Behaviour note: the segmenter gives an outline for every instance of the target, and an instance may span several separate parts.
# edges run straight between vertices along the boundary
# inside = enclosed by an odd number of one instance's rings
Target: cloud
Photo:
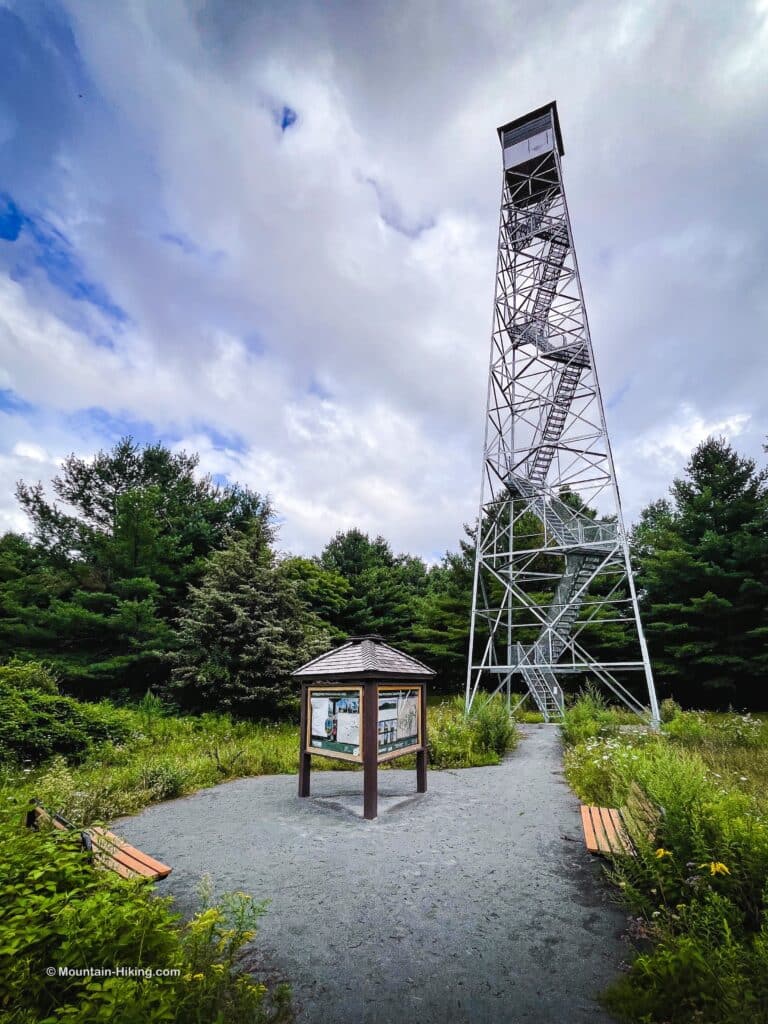
[[[659,2],[640,5],[481,3],[357,5],[290,0],[280,5],[221,2],[116,5],[109,18],[74,2],[0,8],[25,90],[6,82],[0,95],[1,188],[26,218],[16,238],[0,240],[0,384],[22,404],[7,409],[0,508],[16,523],[11,474],[44,474],[45,464],[18,453],[44,450],[51,459],[111,443],[122,428],[199,450],[206,469],[272,493],[282,519],[281,544],[296,550],[316,551],[336,529],[356,524],[430,557],[453,545],[477,506],[500,181],[496,125],[555,97],[564,123],[566,184],[607,413],[628,513],[664,492],[703,430],[717,427],[757,456],[768,410],[762,349],[768,311],[762,285],[768,247],[763,192],[767,155],[753,128],[765,115],[765,9],[749,3],[703,3],[688,11]],[[54,274],[34,224],[61,256]]]

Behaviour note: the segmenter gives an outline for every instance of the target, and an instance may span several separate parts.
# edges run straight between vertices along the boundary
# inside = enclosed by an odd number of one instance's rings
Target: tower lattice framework
[[[659,722],[656,696],[639,610],[561,172],[563,145],[555,102],[498,129],[503,152],[503,178],[480,507],[478,525],[466,700],[469,709],[478,693],[528,692],[547,720],[563,712],[562,673],[591,676],[640,715],[648,711],[627,673],[643,672],[652,722]],[[612,646],[604,641],[614,624],[623,626]],[[598,620],[603,640],[596,642]]]

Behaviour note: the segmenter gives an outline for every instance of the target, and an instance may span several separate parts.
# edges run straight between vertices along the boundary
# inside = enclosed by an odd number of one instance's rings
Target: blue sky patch
[[[234,451],[241,454],[246,452],[248,447],[242,436],[235,432],[229,433],[225,433],[220,431],[208,424],[200,423],[195,425],[195,430],[207,436],[212,443],[215,449]]]
[[[198,247],[186,236],[179,233],[167,232],[160,235],[160,240],[181,249],[185,253],[189,255],[196,255],[199,251]]]
[[[19,236],[23,222],[23,216],[9,196],[2,196],[0,199],[0,238],[12,242],[16,241]]]
[[[3,193],[0,197],[0,237],[20,245],[19,257],[11,272],[12,279],[21,280],[28,277],[32,266],[42,269],[49,281],[76,301],[85,301],[95,306],[118,323],[126,323],[129,317],[110,297],[104,287],[98,283],[88,279],[73,246],[65,236],[41,217],[35,217],[21,210],[9,195]],[[26,239],[28,246],[21,245]]]
[[[606,408],[611,409],[619,405],[631,387],[631,381],[628,380],[610,395],[606,403]]]
[[[312,377],[307,388],[307,393],[322,400],[329,400],[333,397],[331,392],[326,389],[315,377]]]
[[[379,214],[383,222],[393,230],[411,239],[416,239],[423,233],[433,228],[436,222],[434,218],[429,218],[423,221],[409,221],[404,215],[398,203],[376,179],[368,177],[363,179],[365,183],[373,188],[377,198],[379,209]]]
[[[170,444],[178,440],[176,436],[161,434],[149,421],[136,419],[130,416],[110,412],[102,407],[89,407],[65,416],[65,421],[68,427],[75,432],[87,436],[94,434],[99,436],[105,445],[111,445],[122,437],[130,435],[140,444],[153,444],[160,440]]]
[[[283,133],[294,124],[296,123],[298,116],[296,111],[287,105],[281,107],[273,111],[273,115],[276,123],[280,128]]]
[[[28,402],[11,389],[0,389],[0,411],[8,413],[19,414],[27,414],[35,411],[35,406]]]

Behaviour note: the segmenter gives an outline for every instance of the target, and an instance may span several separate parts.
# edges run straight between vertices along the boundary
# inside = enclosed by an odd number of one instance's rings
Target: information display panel
[[[420,690],[415,688],[388,686],[378,686],[378,757],[397,751],[398,754],[421,745],[421,715]]]
[[[362,762],[362,689],[358,687],[310,687],[308,692],[306,749],[334,757]]]

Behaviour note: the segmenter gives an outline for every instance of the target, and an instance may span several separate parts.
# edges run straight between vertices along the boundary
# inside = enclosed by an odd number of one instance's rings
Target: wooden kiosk
[[[374,635],[355,638],[299,667],[292,675],[302,681],[300,738],[299,797],[310,796],[311,756],[317,755],[361,763],[364,771],[364,818],[377,818],[378,791],[377,786],[378,764],[411,753],[417,754],[417,792],[424,793],[427,788],[427,723],[426,680],[436,674],[426,665],[385,643],[380,637]]]

